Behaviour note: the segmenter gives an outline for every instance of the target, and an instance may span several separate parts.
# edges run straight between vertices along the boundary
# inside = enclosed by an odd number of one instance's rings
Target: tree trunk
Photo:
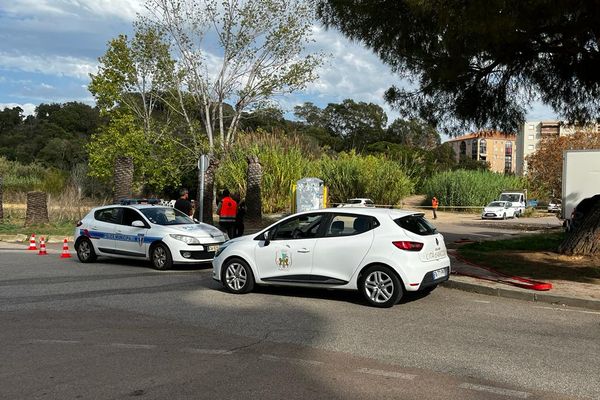
[[[25,226],[28,226],[40,224],[44,224],[49,222],[47,200],[47,195],[45,192],[37,191],[27,192],[27,206],[26,213]]]
[[[2,224],[4,215],[3,214],[3,179],[4,178],[0,177],[0,224],[1,222]]]
[[[214,223],[213,216],[214,190],[214,182],[215,174],[219,164],[219,161],[212,156],[210,156],[209,160],[209,164],[207,169],[205,173],[205,177],[204,181],[205,185],[204,195],[204,199],[198,199],[198,201],[203,201],[203,216],[202,221],[205,223],[212,224]],[[198,195],[199,197],[200,190],[198,190]]]
[[[132,193],[132,188],[134,169],[133,161],[131,157],[119,157],[115,159],[114,174],[114,191],[113,202],[118,203],[122,199],[131,197]]]
[[[585,218],[581,222],[575,229],[568,233],[566,238],[559,247],[559,252],[566,255],[596,256],[600,256],[600,201],[597,201]]]
[[[248,164],[247,171],[246,200],[246,207],[247,209],[246,216],[249,221],[262,221],[262,215],[261,187],[262,179],[262,167],[257,156],[248,156],[247,159]]]

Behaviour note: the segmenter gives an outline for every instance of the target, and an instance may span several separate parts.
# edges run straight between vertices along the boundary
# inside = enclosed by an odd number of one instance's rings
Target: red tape
[[[471,277],[495,282],[499,282],[527,289],[539,291],[547,291],[553,288],[552,283],[543,282],[516,276],[511,276],[498,271],[491,268],[478,265],[467,260],[457,254],[452,255],[458,260],[466,264],[489,271],[494,274],[505,277],[512,280],[498,279],[494,279],[470,274],[460,273],[457,272],[458,274]]]

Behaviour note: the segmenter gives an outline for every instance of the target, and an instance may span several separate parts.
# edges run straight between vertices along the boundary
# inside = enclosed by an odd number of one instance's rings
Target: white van
[[[520,217],[524,212],[526,208],[526,204],[527,200],[526,192],[514,191],[505,191],[507,192],[502,192],[498,200],[503,201],[512,202],[512,207],[516,209],[515,213],[515,217]]]

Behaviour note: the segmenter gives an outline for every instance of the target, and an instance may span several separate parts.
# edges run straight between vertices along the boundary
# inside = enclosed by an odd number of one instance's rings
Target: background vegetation
[[[499,197],[500,193],[504,190],[511,189],[522,189],[526,188],[526,181],[522,178],[510,175],[505,175],[488,171],[465,170],[450,171],[442,172],[433,176],[425,182],[424,188],[424,192],[429,198],[436,196],[440,202],[440,206],[449,206],[453,207],[468,206],[482,206]]]

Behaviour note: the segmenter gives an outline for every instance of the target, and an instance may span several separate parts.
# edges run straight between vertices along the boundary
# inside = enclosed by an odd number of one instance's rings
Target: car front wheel
[[[172,266],[172,257],[170,251],[166,245],[160,243],[152,248],[150,256],[151,262],[154,269],[159,270],[169,270]]]
[[[96,261],[97,257],[96,253],[95,253],[93,245],[90,240],[86,238],[83,238],[76,242],[75,247],[76,252],[79,260],[83,263],[90,263]]]
[[[236,258],[232,258],[224,263],[222,267],[222,282],[226,290],[232,293],[239,294],[243,294],[252,291],[254,284],[254,279],[252,271],[249,265],[244,260]]]
[[[365,298],[370,305],[383,308],[391,307],[401,299],[403,293],[403,289],[400,281],[393,271],[389,267],[383,266],[373,266],[364,271],[359,282],[359,288]]]

